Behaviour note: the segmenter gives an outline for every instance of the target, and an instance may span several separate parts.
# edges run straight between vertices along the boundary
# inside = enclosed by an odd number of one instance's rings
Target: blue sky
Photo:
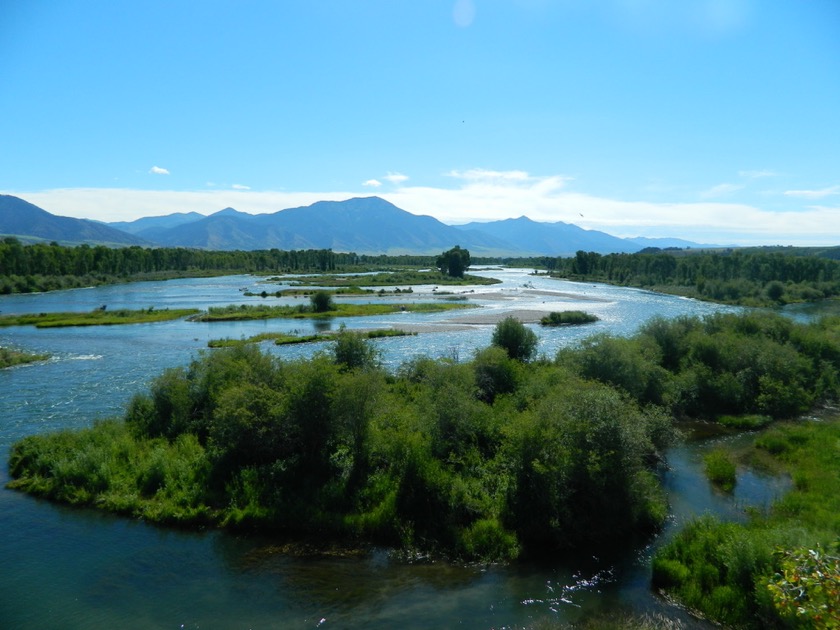
[[[0,1],[0,192],[18,195],[56,214],[115,221],[188,210],[208,214],[230,205],[244,212],[271,212],[320,200],[378,195],[413,213],[432,215],[449,224],[526,216],[538,221],[563,221],[621,236],[676,236],[701,242],[747,244],[840,244],[840,2],[836,0],[239,0],[114,2],[109,0]]]

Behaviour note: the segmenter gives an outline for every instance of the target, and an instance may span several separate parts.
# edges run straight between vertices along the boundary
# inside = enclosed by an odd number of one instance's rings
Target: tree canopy
[[[463,277],[471,264],[469,251],[457,245],[455,247],[441,254],[438,258],[436,264],[437,268],[443,273],[453,277]]]

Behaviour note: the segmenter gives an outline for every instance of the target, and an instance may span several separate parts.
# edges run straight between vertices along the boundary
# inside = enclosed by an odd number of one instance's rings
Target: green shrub
[[[736,467],[730,455],[725,450],[717,449],[707,453],[704,457],[704,470],[707,477],[715,486],[726,492],[732,492],[736,484]]]
[[[592,314],[581,311],[564,311],[560,312],[551,312],[548,316],[544,316],[540,321],[540,325],[547,326],[576,325],[598,321],[598,317]]]
[[[492,335],[492,344],[505,350],[510,358],[524,362],[530,361],[535,356],[538,340],[537,335],[514,317],[509,316],[497,324]]]
[[[314,312],[319,313],[327,312],[335,309],[335,306],[333,302],[331,293],[327,291],[321,290],[314,293],[310,296],[311,305]]]

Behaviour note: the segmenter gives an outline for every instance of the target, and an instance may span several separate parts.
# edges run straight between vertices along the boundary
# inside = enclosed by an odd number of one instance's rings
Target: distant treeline
[[[601,255],[594,252],[578,251],[575,257],[567,258],[545,259],[545,265],[553,275],[589,281],[601,281],[627,286],[653,288],[721,302],[755,305],[817,300],[840,295],[840,261],[820,256],[797,255],[775,252],[768,253],[757,250],[728,250],[714,253],[693,253],[660,251],[647,253]]]
[[[183,248],[145,248],[137,246],[122,248],[83,245],[72,247],[49,244],[22,245],[17,239],[8,237],[0,241],[0,293],[22,293],[94,285],[135,277],[169,275],[198,275],[212,273],[235,273],[326,272],[352,268],[395,265],[434,266],[435,256],[372,256],[333,252],[329,249],[236,251],[211,251]]]

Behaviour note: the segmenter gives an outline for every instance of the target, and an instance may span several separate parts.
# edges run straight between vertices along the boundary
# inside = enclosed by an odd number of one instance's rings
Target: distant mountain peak
[[[227,207],[214,213],[208,216],[218,217],[221,216],[235,216],[239,217],[246,216],[255,216],[248,213],[242,212],[235,209],[231,207]]]

